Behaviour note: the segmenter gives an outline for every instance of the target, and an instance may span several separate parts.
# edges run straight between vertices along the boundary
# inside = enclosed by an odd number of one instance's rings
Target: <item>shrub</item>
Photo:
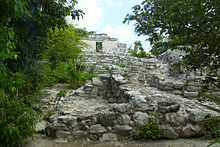
[[[35,122],[34,122],[37,115],[36,115],[35,111],[34,111],[26,106],[23,99],[19,99],[15,98],[13,99],[9,99],[4,93],[0,92],[0,129],[0,146],[22,146],[24,141],[24,139],[33,135],[35,126]]]
[[[68,83],[70,78],[69,79],[68,70],[69,64],[65,62],[59,62],[56,66],[54,70],[52,71],[51,76],[55,78],[58,83]]]

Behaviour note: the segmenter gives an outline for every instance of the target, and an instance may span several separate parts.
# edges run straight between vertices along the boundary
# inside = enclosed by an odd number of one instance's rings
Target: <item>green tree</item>
[[[0,129],[0,146],[22,146],[23,140],[34,133],[35,113],[32,108],[33,102],[29,102],[31,95],[39,85],[40,76],[38,64],[42,57],[42,53],[47,46],[47,39],[46,37],[50,28],[66,29],[67,25],[64,17],[71,14],[74,20],[78,18],[84,13],[80,10],[75,10],[74,7],[77,2],[76,0],[4,0],[0,0],[0,14],[1,12],[0,21]]]
[[[53,80],[49,82],[63,82],[68,83],[71,81],[71,77],[69,73],[69,69],[71,65],[72,68],[76,68],[76,66],[80,66],[80,63],[76,63],[81,56],[81,55],[85,53],[81,50],[86,47],[88,45],[81,40],[87,37],[87,31],[83,29],[78,28],[74,28],[73,25],[69,25],[67,29],[58,31],[60,30],[56,29],[54,32],[51,28],[50,34],[48,38],[49,43],[47,48],[44,53],[44,58],[43,60],[47,61],[45,66],[49,66],[49,71],[46,71],[44,75],[45,75],[45,77],[48,82],[48,78]]]
[[[59,30],[57,29],[54,31],[50,30],[50,34],[48,38],[49,44],[48,43],[48,48],[46,51],[45,56],[48,61],[53,63],[54,62],[56,63],[62,61],[62,62],[66,62],[70,60],[75,59],[82,53],[83,53],[82,49],[88,45],[81,40],[88,36],[85,30],[78,28],[74,28],[73,25],[69,25],[67,29],[63,30]]]
[[[150,0],[144,0],[141,5],[137,5],[133,7],[133,12],[127,15],[124,21],[125,22],[135,21],[135,30],[138,35],[145,35],[149,37],[148,39],[153,46],[153,50],[158,50],[160,54],[168,49],[180,49],[186,51],[187,54],[184,59],[185,65],[193,69],[200,69],[204,67],[208,67],[212,72],[217,72],[217,69],[219,69],[220,53],[220,49],[219,48],[220,44],[219,39],[220,27],[219,29],[220,21],[219,9],[220,3],[216,0]]]
[[[140,41],[135,41],[133,50],[130,46],[130,48],[128,48],[128,53],[130,53],[130,55],[136,57],[141,58],[145,58],[149,55],[144,51],[144,47],[143,49],[142,45]]]

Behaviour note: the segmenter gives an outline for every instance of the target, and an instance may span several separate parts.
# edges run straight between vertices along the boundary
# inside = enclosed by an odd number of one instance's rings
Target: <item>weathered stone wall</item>
[[[47,135],[59,138],[65,138],[70,141],[76,138],[80,138],[84,137],[93,140],[100,140],[104,141],[111,140],[117,140],[121,138],[129,138],[138,136],[137,130],[139,126],[147,124],[150,118],[154,118],[161,129],[164,133],[161,137],[176,139],[174,138],[187,137],[203,136],[204,123],[200,122],[205,116],[212,113],[212,112],[197,104],[197,101],[184,98],[184,97],[161,91],[156,88],[138,83],[133,83],[123,70],[120,72],[115,67],[110,74],[104,74],[92,79],[92,81],[88,83],[83,87],[67,94],[66,96],[60,99],[60,104],[56,108],[58,110],[54,115],[50,117],[50,123],[47,125],[46,130]],[[87,102],[89,106],[75,110],[76,107],[80,107],[75,101],[84,98],[84,103]],[[105,105],[100,100],[100,99],[109,101]],[[159,118],[153,117],[152,112],[161,117]],[[97,102],[99,106],[88,101],[88,100]],[[210,104],[216,107],[219,107],[208,102],[204,102],[204,104]]]
[[[109,68],[113,65],[122,65],[126,67],[119,69],[115,70],[115,72],[120,72],[121,69],[129,73],[129,75],[134,83],[137,82],[146,84],[146,83],[163,91],[169,92],[177,95],[181,95],[188,98],[198,98],[199,92],[202,86],[202,81],[204,78],[199,71],[193,72],[188,72],[181,70],[173,69],[172,65],[168,62],[164,62],[164,60],[158,59],[153,57],[145,58],[141,59],[127,55],[120,55],[100,54],[90,54],[85,56],[85,60],[84,64],[88,65],[88,66],[92,65],[96,65],[96,71],[108,72]],[[212,87],[210,87],[210,94],[217,96],[220,96],[219,90]]]

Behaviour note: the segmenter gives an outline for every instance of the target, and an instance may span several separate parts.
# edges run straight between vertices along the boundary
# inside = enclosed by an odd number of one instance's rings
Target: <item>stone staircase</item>
[[[212,112],[199,105],[199,101],[196,99],[189,98],[184,93],[180,93],[184,90],[185,83],[179,80],[172,79],[169,75],[168,65],[154,58],[138,62],[133,61],[133,64],[125,68],[121,68],[115,65],[110,65],[109,74],[102,74],[94,78],[82,87],[76,90],[69,91],[65,96],[57,100],[55,95],[59,92],[59,89],[54,88],[45,90],[52,95],[48,98],[43,100],[48,109],[54,109],[54,114],[49,119],[46,126],[41,132],[45,133],[49,136],[57,138],[66,141],[71,141],[77,138],[87,138],[91,140],[101,140],[105,141],[110,140],[117,140],[121,138],[131,138],[138,136],[137,131],[139,126],[147,124],[153,113],[161,117],[159,118],[154,118],[164,133],[162,137],[176,139],[176,138],[201,136],[203,134],[204,124],[200,120],[209,114],[215,114]],[[216,107],[220,107],[208,101],[204,101],[203,104],[207,104]]]

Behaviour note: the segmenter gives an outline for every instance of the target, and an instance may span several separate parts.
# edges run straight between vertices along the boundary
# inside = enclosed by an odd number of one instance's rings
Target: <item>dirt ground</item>
[[[207,146],[209,141],[198,138],[176,139],[178,140],[159,140],[155,141],[151,140],[141,140],[129,141],[125,140],[119,141],[109,141],[105,142],[97,141],[97,142],[85,140],[76,140],[72,142],[67,142],[63,140],[55,139],[43,138],[39,136],[36,136],[34,140],[30,139],[27,140],[24,146],[25,147],[205,147]],[[211,147],[220,147],[220,144],[216,144]]]

